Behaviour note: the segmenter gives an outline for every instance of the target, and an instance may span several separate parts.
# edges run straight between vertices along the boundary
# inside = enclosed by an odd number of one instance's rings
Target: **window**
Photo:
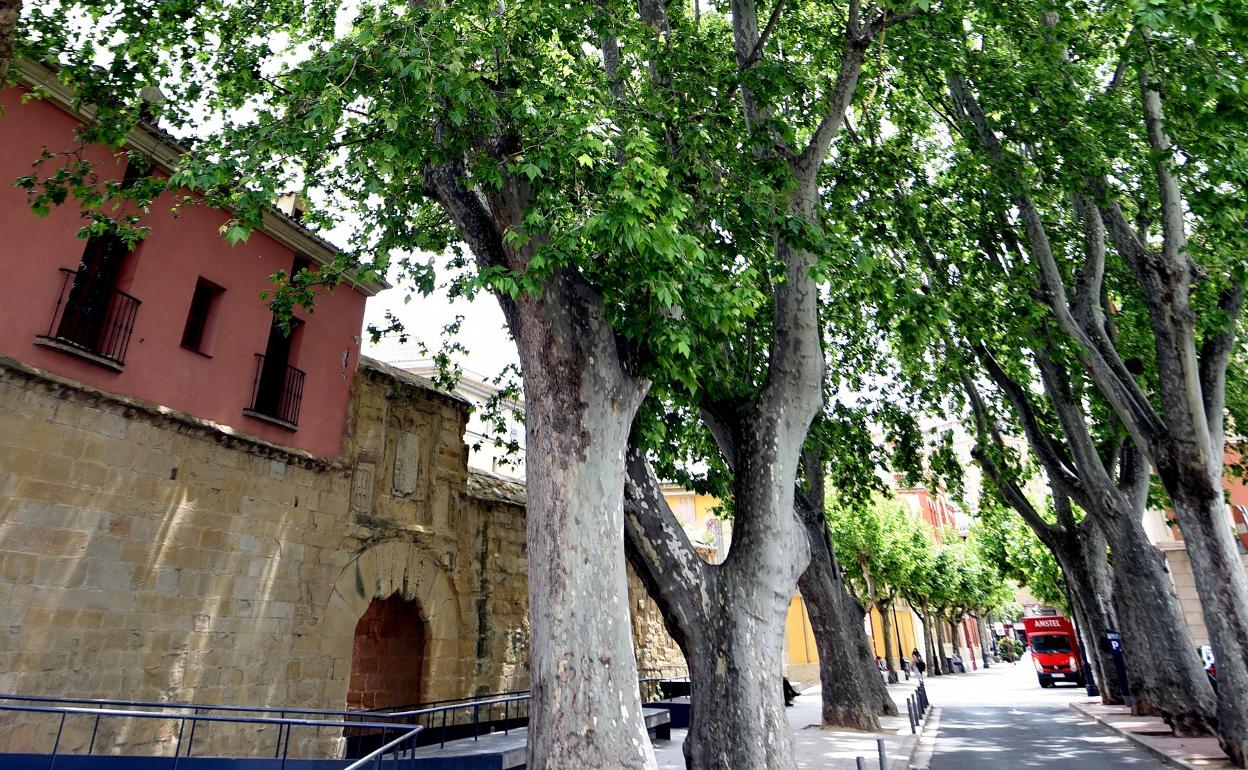
[[[61,267],[62,283],[48,332],[36,341],[76,354],[85,354],[88,359],[118,370],[123,365],[139,303],[137,299],[117,289],[118,277],[128,253],[126,244],[113,234],[91,236],[88,241],[82,258],[76,270]]]
[[[256,354],[257,366],[254,380],[251,406],[244,411],[247,415],[267,418],[292,429],[297,425],[305,373],[289,364],[297,351],[299,333],[302,322],[297,319],[291,319],[289,335],[278,321],[275,317],[270,328],[265,354]]]
[[[1064,635],[1042,634],[1044,635],[1033,635],[1029,638],[1032,645],[1033,652],[1044,654],[1065,654],[1073,652],[1068,637]]]
[[[207,355],[211,354],[211,341],[215,318],[214,310],[224,289],[200,276],[197,281],[192,297],[181,342],[182,347]]]

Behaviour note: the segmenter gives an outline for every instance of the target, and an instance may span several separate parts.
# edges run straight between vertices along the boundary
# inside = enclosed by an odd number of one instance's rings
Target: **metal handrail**
[[[270,724],[286,726],[366,728],[392,730],[396,727],[393,723],[375,722],[360,722],[341,720],[327,720],[263,717],[240,717],[220,715],[198,714],[76,707],[30,706],[7,704],[0,704],[0,711],[9,711],[132,718],[183,720],[195,722],[213,722],[255,724]]]
[[[380,766],[382,756],[388,751],[393,750],[397,751],[397,746],[409,740],[414,740],[416,736],[423,728],[418,726],[409,732],[369,753],[363,757],[344,768],[343,770],[361,770],[368,762],[373,761],[375,765]]]
[[[176,702],[83,698],[6,694],[0,693],[0,701],[22,701],[36,703],[62,703],[85,704],[172,709],[194,709],[203,711],[245,712],[295,714],[310,714],[330,716],[358,716],[366,714],[378,718],[397,718],[382,710],[371,711],[252,706],[232,705],[216,705]]]
[[[294,427],[298,424],[306,372],[288,364],[282,364],[280,382],[275,383],[267,379],[265,354],[255,353],[256,367],[253,380],[251,400],[248,409],[271,418],[277,419]]]
[[[58,755],[67,717],[76,716],[95,717],[87,755],[92,755],[102,717],[177,721],[179,725],[177,739],[173,752],[173,768],[177,767],[178,759],[183,756],[182,749],[187,722],[192,726],[185,756],[191,757],[194,746],[195,728],[200,722],[257,725],[274,725],[278,727],[273,759],[281,759],[281,767],[285,767],[288,760],[292,727],[354,729],[365,728],[382,730],[383,741],[387,732],[396,729],[394,723],[276,717],[249,717],[163,711],[144,711],[125,709],[7,704],[0,704],[0,711],[59,715],[60,719],[51,753],[50,768]],[[407,730],[405,737],[412,737],[419,732],[420,727]]]
[[[446,706],[438,706],[429,708],[405,711],[399,711],[385,712],[387,716],[398,718],[417,716],[476,707],[476,708],[528,700],[532,697],[526,694],[522,695],[475,701],[470,701],[465,703]]]
[[[124,365],[140,300],[87,273],[67,268],[59,268],[63,278],[46,337],[101,357],[118,365]]]
[[[399,710],[408,711],[415,709],[454,705],[459,704],[469,704],[475,700],[486,698],[494,698],[511,696],[528,695],[530,690],[520,690],[493,692],[481,695],[401,704],[374,709],[366,709],[367,712],[387,713]]]

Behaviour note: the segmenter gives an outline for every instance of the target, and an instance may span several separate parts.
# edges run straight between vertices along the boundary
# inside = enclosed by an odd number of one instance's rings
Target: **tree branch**
[[[1237,340],[1238,321],[1242,311],[1245,297],[1245,285],[1235,284],[1225,288],[1219,298],[1218,308],[1226,317],[1226,322],[1218,332],[1207,337],[1202,344],[1199,360],[1201,389],[1204,400],[1205,417],[1210,427],[1210,436],[1212,447],[1220,452],[1224,441],[1224,421],[1227,368]]]
[[[1005,499],[1045,543],[1055,542],[1058,534],[1054,526],[1047,522],[1031,503],[1018,485],[1006,477],[1002,470],[983,449],[990,439],[1000,448],[1004,448],[1004,442],[973,381],[968,376],[962,375],[962,383],[972,408],[978,439],[972,455]]]
[[[1065,280],[1057,263],[1040,213],[1032,198],[1023,189],[1023,181],[1014,173],[1011,180],[1018,188],[1013,197],[1020,211],[1032,256],[1037,263],[1042,287],[1059,326],[1082,347],[1078,354],[1081,362],[1119,415],[1131,436],[1143,446],[1149,446],[1160,430],[1160,421],[1133,377],[1128,372],[1116,351],[1099,345],[1073,315],[1066,294]],[[1004,150],[999,140],[988,125],[985,115],[964,78],[951,74],[949,81],[950,94],[970,121],[985,148],[996,163],[1004,162]]]
[[[1005,396],[1013,408],[1029,444],[1044,467],[1051,483],[1076,496],[1082,495],[1084,491],[1078,475],[1077,465],[1071,461],[1061,446],[1054,442],[1040,424],[1036,410],[1026,389],[1006,373],[989,349],[982,344],[974,346],[974,351],[990,377]]]
[[[457,227],[458,231],[471,250],[480,268],[500,267],[514,269],[506,246],[493,214],[482,197],[467,187],[467,177],[464,161],[458,160],[424,169],[423,190],[427,195],[438,202]],[[515,329],[516,304],[509,296],[495,292],[496,296],[511,326]]]
[[[625,503],[625,537],[631,563],[661,610],[668,629],[685,650],[690,641],[696,641],[709,625],[706,608],[699,598],[707,593],[715,578],[714,571],[694,550],[683,528],[668,505],[644,452],[638,445],[635,436],[631,436],[626,456]]]
[[[1086,489],[1091,481],[1113,483],[1098,451],[1081,406],[1077,403],[1066,372],[1054,362],[1048,350],[1043,346],[1035,346],[1033,352],[1044,386],[1046,395],[1062,427],[1063,434],[1074,458],[1076,469]]]

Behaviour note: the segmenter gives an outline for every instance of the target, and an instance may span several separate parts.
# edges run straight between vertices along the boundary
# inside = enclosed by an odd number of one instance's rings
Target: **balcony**
[[[61,268],[62,283],[47,334],[38,337],[36,343],[74,355],[118,372],[123,370],[140,300],[114,288],[109,283],[87,273]]]
[[[265,354],[255,354],[256,366],[250,405],[242,411],[245,415],[281,426],[293,431],[297,428],[305,376],[305,372],[278,360],[267,360]]]

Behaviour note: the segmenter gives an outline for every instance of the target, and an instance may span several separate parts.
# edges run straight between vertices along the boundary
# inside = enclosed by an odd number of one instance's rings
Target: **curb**
[[[1208,770],[1208,766],[1199,766],[1178,757],[1172,756],[1147,742],[1140,736],[1112,725],[1105,718],[1086,709],[1079,703],[1071,703],[1070,707],[1086,717],[1095,721],[1100,728],[1106,731],[1126,738],[1138,748],[1163,763],[1186,770]]]
[[[907,765],[910,770],[926,770],[930,765],[934,753],[936,740],[938,736],[941,716],[941,707],[931,706],[930,715],[923,720]]]

